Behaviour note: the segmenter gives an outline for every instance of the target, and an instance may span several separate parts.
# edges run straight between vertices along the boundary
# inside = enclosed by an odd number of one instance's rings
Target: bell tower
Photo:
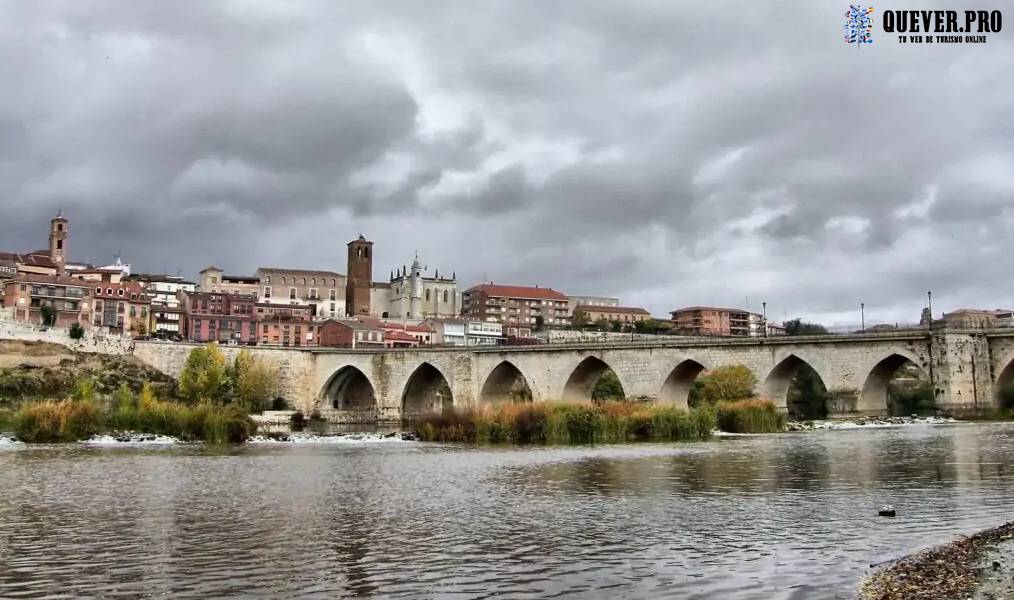
[[[62,210],[51,221],[49,236],[49,250],[50,258],[56,266],[57,274],[61,275],[64,273],[67,253],[67,240],[69,232],[69,220],[62,216]]]
[[[367,240],[360,234],[358,238],[348,243],[347,275],[346,292],[346,312],[349,317],[369,316],[371,312],[372,262],[372,250],[373,242]]]

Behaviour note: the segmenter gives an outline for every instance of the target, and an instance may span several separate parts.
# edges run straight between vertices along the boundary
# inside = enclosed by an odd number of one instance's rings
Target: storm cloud
[[[375,272],[383,275],[419,254],[429,266],[456,272],[463,288],[482,280],[551,286],[571,294],[612,295],[661,315],[678,306],[702,304],[766,306],[772,318],[805,317],[839,325],[857,322],[859,302],[867,306],[867,322],[915,321],[930,288],[937,308],[1014,307],[1014,281],[1004,275],[1014,247],[1014,38],[1003,30],[981,45],[903,45],[876,25],[873,44],[857,48],[842,42],[845,4],[824,3],[553,2],[0,2],[0,251],[43,248],[49,217],[60,209],[71,218],[71,259],[106,263],[119,253],[138,270],[195,273],[211,262],[239,274],[266,265],[344,270],[345,243],[361,232],[376,243]],[[890,9],[935,9],[926,1]]]

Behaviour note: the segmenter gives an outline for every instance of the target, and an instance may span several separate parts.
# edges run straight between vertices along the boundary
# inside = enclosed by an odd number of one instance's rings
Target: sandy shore
[[[861,584],[857,598],[861,600],[986,600],[1014,598],[1014,521],[1005,525],[956,540],[947,544],[929,549],[891,563],[874,573]]]

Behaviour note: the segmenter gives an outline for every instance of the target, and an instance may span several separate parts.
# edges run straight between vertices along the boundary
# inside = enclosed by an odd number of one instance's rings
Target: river
[[[307,444],[267,443],[215,449],[192,445],[138,447],[3,445],[0,449],[0,598],[86,597],[413,598],[850,598],[870,565],[1014,518],[1014,424],[959,424],[720,438],[706,443],[566,448],[478,448],[405,442]],[[882,503],[896,507],[897,518],[876,517]]]

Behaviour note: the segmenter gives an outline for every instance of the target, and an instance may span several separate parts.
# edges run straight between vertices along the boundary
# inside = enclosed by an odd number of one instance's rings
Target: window
[[[317,289],[312,287],[309,291],[309,298],[312,299],[317,299]]]
[[[125,303],[121,302],[120,301],[117,305],[117,312],[121,314],[125,312]]]
[[[95,291],[96,295],[101,295],[102,291],[102,289],[97,287]],[[23,289],[22,291],[24,291]]]
[[[306,279],[304,276],[300,281],[300,285],[306,285]]]
[[[108,295],[112,295],[112,288],[107,288],[106,290],[106,294]]]
[[[425,299],[426,301],[430,301],[430,296],[431,296],[429,287],[425,291]]]
[[[287,278],[283,276],[282,278],[281,276],[281,284],[284,285],[287,283]]]
[[[265,334],[269,333],[268,332],[268,325],[266,324],[264,324],[262,328],[262,332]]]
[[[57,248],[58,250],[62,250],[63,248],[63,240],[57,240]]]
[[[329,292],[329,298],[331,302],[337,301],[336,300],[336,290],[334,289],[330,289]]]
[[[271,298],[271,287],[269,286],[265,286],[264,288],[264,292],[263,297],[266,298]]]
[[[211,283],[216,284],[214,283],[218,283],[218,279],[216,276],[212,276],[211,279]]]
[[[336,286],[336,279],[332,278],[331,281],[331,285],[332,287]]]
[[[271,277],[269,276],[265,276],[264,279],[264,283],[269,284],[270,284],[271,280]]]
[[[124,295],[124,291],[122,288],[117,290],[117,295],[121,297],[125,296]]]
[[[296,298],[296,288],[290,286],[289,291],[289,299],[291,300],[295,300]]]
[[[448,292],[449,291],[445,290],[443,292],[443,301],[444,303],[448,302]]]
[[[312,278],[311,282],[311,286],[312,285],[316,286],[317,284],[317,280],[316,278]]]
[[[336,306],[335,302],[331,302],[330,305],[330,312],[333,313],[336,311]]]

